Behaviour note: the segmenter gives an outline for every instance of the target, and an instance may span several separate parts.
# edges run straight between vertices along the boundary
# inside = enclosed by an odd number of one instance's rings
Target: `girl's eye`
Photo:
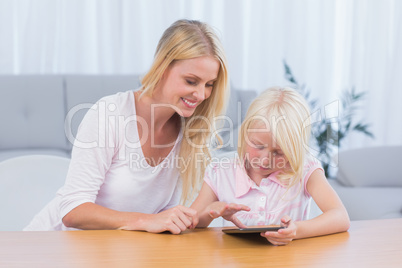
[[[211,84],[206,84],[206,87],[211,87],[211,88],[215,85]]]
[[[252,143],[250,144],[253,148],[257,149],[261,149],[259,150],[266,148],[266,145],[260,142],[251,140],[250,142]]]

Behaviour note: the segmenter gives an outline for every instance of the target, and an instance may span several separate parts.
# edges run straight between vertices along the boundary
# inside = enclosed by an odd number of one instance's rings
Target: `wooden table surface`
[[[273,246],[258,234],[248,235],[230,235],[222,233],[221,228],[210,228],[187,231],[180,235],[164,234],[153,234],[144,232],[115,230],[109,231],[22,232],[0,232],[0,267],[160,267],[313,267],[402,267],[402,219],[388,219],[390,220],[353,221],[348,232],[306,239],[296,240],[285,246]]]

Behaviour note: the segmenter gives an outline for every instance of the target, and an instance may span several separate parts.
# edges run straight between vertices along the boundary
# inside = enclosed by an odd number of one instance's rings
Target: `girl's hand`
[[[232,203],[228,204],[224,202],[215,202],[210,205],[210,209],[209,214],[213,219],[220,217],[222,217],[226,220],[230,221],[240,228],[247,228],[234,214],[238,212],[239,211],[250,211],[249,207],[244,205]]]
[[[274,245],[286,245],[290,243],[296,236],[297,226],[291,219],[288,215],[285,215],[281,220],[281,224],[282,226],[286,226],[288,228],[278,230],[278,232],[269,232],[261,233],[261,236],[265,237],[268,241]]]
[[[157,233],[168,231],[174,234],[179,234],[183,231],[189,229],[193,229],[198,223],[198,214],[196,210],[186,207],[180,205],[156,214],[149,214],[147,218],[144,223],[144,230],[148,232]]]

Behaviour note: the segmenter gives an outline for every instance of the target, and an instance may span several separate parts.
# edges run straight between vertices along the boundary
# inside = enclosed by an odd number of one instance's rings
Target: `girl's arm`
[[[296,239],[301,238],[317,236],[347,231],[350,226],[350,220],[347,211],[339,197],[335,191],[328,182],[328,181],[321,169],[316,169],[311,175],[307,183],[307,189],[311,196],[323,213],[315,218],[305,221],[296,222],[297,228]]]
[[[202,188],[201,189],[197,197],[193,203],[192,202],[191,208],[197,211],[198,213],[198,217],[199,221],[197,227],[206,227],[210,224],[213,219],[210,214],[210,208],[209,206],[214,202],[218,201],[218,199],[213,191],[207,183],[203,182]]]
[[[274,245],[285,245],[289,243],[294,239],[298,239],[323,235],[347,231],[350,226],[350,222],[348,214],[345,208],[337,194],[330,185],[321,169],[316,169],[311,175],[307,183],[307,190],[323,213],[315,218],[309,220],[293,222],[286,214],[281,220],[283,225],[289,226],[288,228],[278,230],[278,232],[268,232],[260,234]]]
[[[225,202],[219,202],[215,194],[211,188],[208,184],[204,182],[198,196],[191,206],[191,208],[196,210],[198,212],[199,220],[197,227],[206,227],[210,224],[212,220],[221,216],[225,219],[232,222],[237,226],[241,228],[246,228],[246,226],[240,222],[234,214],[241,210],[249,211],[251,209],[245,205],[235,204],[233,203],[229,204]]]
[[[141,230],[156,233],[165,231],[169,231],[174,234],[178,234],[187,229],[188,228],[194,228],[198,223],[197,213],[195,210],[181,206],[177,206],[157,214],[148,214],[133,212],[121,212],[106,208],[102,206],[93,203],[87,202],[76,207],[63,217],[62,221],[65,226],[82,229],[112,229],[135,230]]]

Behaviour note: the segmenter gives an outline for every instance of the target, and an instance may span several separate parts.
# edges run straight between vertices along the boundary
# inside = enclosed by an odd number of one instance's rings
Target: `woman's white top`
[[[41,211],[34,218],[24,230],[74,230],[63,225],[62,218],[73,209],[86,202],[91,202],[117,211],[138,212],[151,214],[159,212],[178,205],[181,194],[181,183],[177,166],[178,154],[182,136],[181,131],[172,149],[167,157],[157,165],[149,165],[142,152],[141,145],[147,139],[153,139],[152,133],[144,134],[140,143],[137,127],[137,122],[144,127],[145,121],[136,116],[135,101],[133,91],[126,91],[102,98],[87,112],[79,128],[72,153],[71,161],[65,184],[57,193],[55,198]]]

